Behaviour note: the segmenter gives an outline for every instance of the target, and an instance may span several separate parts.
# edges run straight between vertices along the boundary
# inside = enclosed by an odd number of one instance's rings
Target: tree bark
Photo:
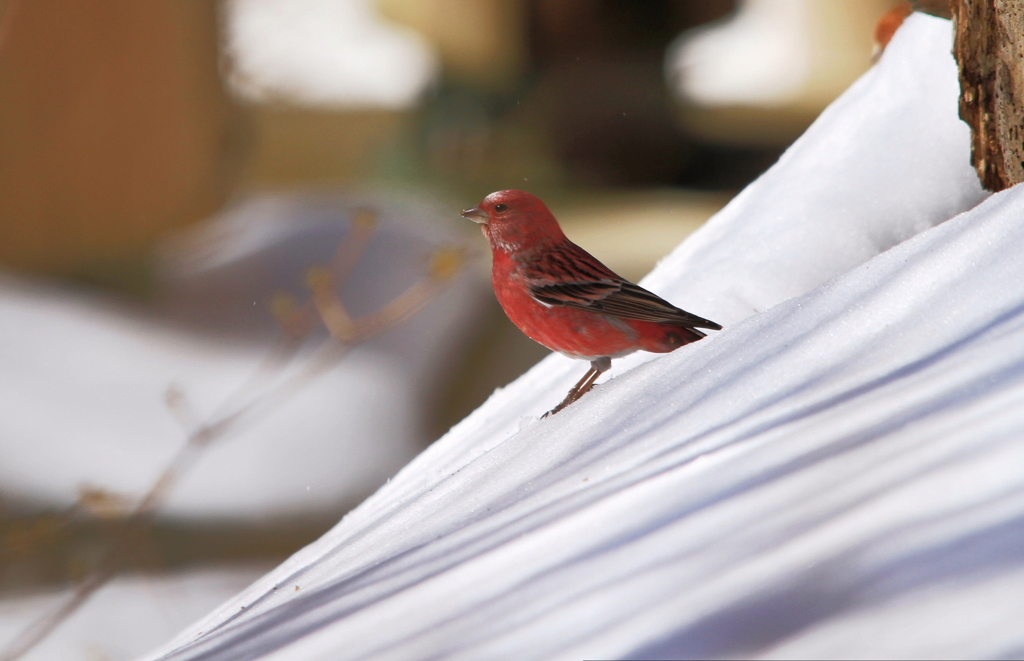
[[[972,162],[984,187],[993,191],[1002,190],[1024,180],[1024,0],[952,0],[951,7],[955,26],[954,53],[959,66],[961,88],[960,117],[972,127]]]

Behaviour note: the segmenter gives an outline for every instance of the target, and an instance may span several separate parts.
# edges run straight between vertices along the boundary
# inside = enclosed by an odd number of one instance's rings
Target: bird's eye
[[[505,211],[508,209],[507,205],[503,204],[497,204],[494,208],[496,212],[500,213]]]

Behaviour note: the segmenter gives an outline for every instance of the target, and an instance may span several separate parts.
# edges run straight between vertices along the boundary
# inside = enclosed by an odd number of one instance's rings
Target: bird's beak
[[[475,207],[461,211],[461,216],[480,224],[487,224],[490,220],[489,214],[478,207]]]

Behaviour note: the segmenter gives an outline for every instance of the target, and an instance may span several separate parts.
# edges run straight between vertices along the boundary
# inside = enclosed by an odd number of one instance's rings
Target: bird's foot
[[[553,409],[544,414],[541,418],[542,419],[557,413],[579,399],[593,388],[596,381],[600,374],[610,367],[610,359],[602,358],[592,362],[592,367],[584,376],[569,392],[564,400]]]
[[[579,391],[579,384],[571,389],[563,401],[554,408],[541,416],[541,419],[544,419],[559,412],[581,397],[582,395]]]
[[[551,410],[543,414],[540,419],[544,419],[555,414],[559,412],[576,400],[569,397],[565,398],[561,403]]]

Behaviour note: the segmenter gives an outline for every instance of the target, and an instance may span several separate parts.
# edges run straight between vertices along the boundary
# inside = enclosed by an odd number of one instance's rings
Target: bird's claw
[[[551,410],[543,414],[540,419],[544,419],[555,414],[559,412],[575,400],[570,401],[566,400],[568,401],[564,401],[557,406]]]
[[[592,367],[584,376],[569,392],[563,401],[553,409],[544,414],[541,419],[556,414],[579,399],[593,388],[598,377],[605,371],[610,368],[610,358],[604,357],[592,361]]]

